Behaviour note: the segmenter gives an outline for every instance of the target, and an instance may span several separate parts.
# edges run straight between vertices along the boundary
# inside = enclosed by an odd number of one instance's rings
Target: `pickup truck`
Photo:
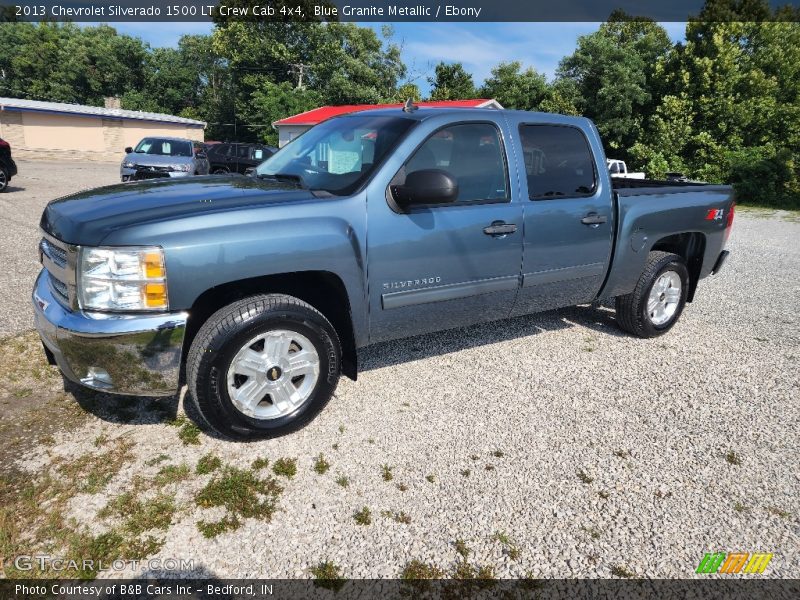
[[[607,166],[611,177],[633,179],[645,179],[645,172],[629,172],[626,163],[623,161],[615,159],[607,159]]]
[[[107,392],[153,396],[174,394],[184,385],[207,425],[230,439],[250,439],[281,435],[304,426],[327,405],[342,374],[357,379],[358,349],[374,343],[563,307],[615,299],[618,324],[627,332],[647,339],[672,329],[702,279],[720,270],[728,253],[724,249],[734,218],[734,196],[729,186],[610,179],[597,128],[585,118],[539,113],[481,109],[441,109],[407,106],[358,112],[324,121],[257,166],[253,176],[217,175],[113,185],[50,201],[41,216],[40,273],[33,292],[34,317],[48,357],[70,381]]]

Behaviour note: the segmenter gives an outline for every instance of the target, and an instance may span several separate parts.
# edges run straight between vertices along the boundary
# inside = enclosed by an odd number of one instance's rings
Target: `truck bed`
[[[617,180],[611,178],[615,201],[617,228],[612,266],[602,294],[608,298],[628,293],[633,289],[643,269],[647,256],[647,249],[660,242],[659,249],[680,248],[682,244],[698,244],[703,258],[691,267],[697,270],[697,280],[710,274],[724,246],[726,225],[734,204],[735,196],[732,186],[702,183],[649,180]]]
[[[699,182],[686,181],[688,182],[647,179],[634,179],[611,177],[612,187],[615,190],[638,188],[657,188],[663,190],[663,188],[677,188],[676,191],[686,191],[685,188],[710,187],[718,187],[718,184],[711,184]]]

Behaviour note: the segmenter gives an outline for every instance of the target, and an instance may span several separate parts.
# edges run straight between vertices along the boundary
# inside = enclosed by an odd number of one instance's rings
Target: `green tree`
[[[660,98],[656,96],[656,67],[673,46],[665,30],[653,21],[631,17],[620,11],[615,11],[597,32],[580,37],[575,52],[562,60],[558,70],[558,78],[572,80],[578,92],[576,108],[584,115],[594,120],[603,138],[607,151],[615,157],[629,159],[629,150],[637,140],[644,122],[655,110]]]
[[[797,206],[800,202],[800,38],[798,15],[782,9],[772,12],[766,2],[758,0],[710,0],[697,18],[687,24],[686,43],[678,46],[660,66],[661,83],[667,91],[649,122],[640,142],[631,152],[658,175],[657,164],[669,165],[669,170],[681,170],[698,179],[715,182],[735,183],[741,199],[779,206]]]
[[[531,68],[522,71],[520,62],[514,61],[501,63],[492,70],[491,75],[484,83],[479,92],[480,97],[496,99],[500,104],[509,109],[526,110],[541,110],[542,102],[550,96],[546,77]]]
[[[441,62],[435,66],[435,75],[428,80],[432,87],[431,92],[431,100],[454,100],[475,98],[476,91],[472,75],[467,72],[461,63],[456,63],[448,64]]]
[[[273,121],[319,107],[323,103],[319,92],[307,89],[297,89],[288,82],[277,84],[264,79],[258,88],[251,93],[250,102],[245,104],[242,119],[249,124],[251,130],[255,131],[258,139],[263,142],[274,146],[278,146],[278,136],[272,125]]]
[[[309,104],[349,104],[382,102],[394,98],[398,80],[406,74],[400,55],[400,49],[389,39],[390,31],[381,37],[372,30],[351,23],[289,22],[238,21],[218,18],[212,40],[213,49],[227,64],[235,94],[235,122],[254,125],[243,132],[237,127],[239,139],[261,139],[272,135],[264,132],[263,125],[291,115],[296,106],[312,108]],[[275,102],[266,102],[265,89],[280,95]]]
[[[212,49],[210,36],[196,35],[181,36],[177,48],[157,48],[148,53],[144,60],[144,83],[140,88],[128,91],[122,98],[123,107],[128,109],[167,113],[203,120],[209,124],[205,135],[210,139],[231,137],[226,128],[233,123],[233,112],[234,92],[228,68]]]
[[[43,100],[102,105],[104,96],[115,96],[141,86],[143,77],[142,64],[146,49],[141,40],[118,34],[114,28],[105,25],[81,28],[73,24],[43,23],[1,23],[0,28],[0,90],[7,95]]]
[[[577,116],[581,114],[577,106],[581,104],[580,94],[577,85],[570,79],[561,78],[554,81],[548,86],[547,95],[540,104],[540,110],[553,113]]]
[[[418,85],[408,82],[399,86],[392,100],[395,102],[406,102],[409,98],[416,102],[422,101],[422,95]]]
[[[330,23],[312,28],[309,35],[311,57],[306,86],[319,92],[328,104],[378,103],[387,101],[394,96],[398,81],[405,75],[406,70],[400,56],[400,49],[387,38],[381,38],[370,28],[360,27],[352,23]]]

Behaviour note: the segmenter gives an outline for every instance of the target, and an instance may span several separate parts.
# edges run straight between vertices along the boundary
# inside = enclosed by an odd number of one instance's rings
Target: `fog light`
[[[81,383],[92,388],[103,389],[109,389],[113,387],[112,378],[106,370],[98,367],[88,367],[87,376],[81,379]]]

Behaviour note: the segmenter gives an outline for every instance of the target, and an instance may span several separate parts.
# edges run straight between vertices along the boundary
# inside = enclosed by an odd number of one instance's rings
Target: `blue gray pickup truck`
[[[40,256],[43,267],[32,293],[36,323],[49,360],[72,382],[107,392],[151,396],[175,394],[183,384],[208,425],[228,438],[249,439],[283,434],[307,424],[330,400],[341,373],[356,379],[359,348],[379,342],[541,311],[614,299],[619,327],[644,339],[668,332],[693,297],[700,280],[721,269],[734,214],[734,195],[729,186],[610,179],[597,129],[588,119],[548,114],[480,109],[417,109],[409,107],[353,113],[317,125],[256,168],[254,176],[218,175],[114,185],[51,201],[42,214]]]

